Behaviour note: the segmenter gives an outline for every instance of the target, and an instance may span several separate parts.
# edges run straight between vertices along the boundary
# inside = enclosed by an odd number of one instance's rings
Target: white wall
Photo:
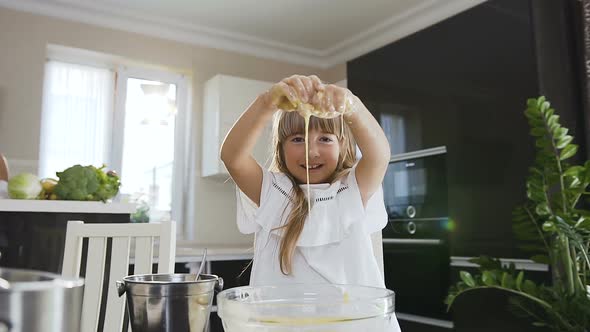
[[[36,172],[37,166],[44,63],[46,59],[46,48],[48,44],[56,44],[120,56],[141,63],[153,65],[191,75],[193,88],[192,97],[195,130],[192,148],[196,150],[196,159],[197,170],[195,175],[197,215],[196,220],[188,221],[194,223],[194,239],[203,244],[214,244],[218,243],[241,244],[251,243],[251,237],[240,235],[235,226],[235,194],[233,184],[200,178],[200,162],[202,91],[204,82],[218,73],[266,81],[275,81],[293,74],[316,74],[326,81],[339,81],[346,77],[344,64],[324,71],[298,65],[294,65],[223,51],[211,49],[125,32],[4,9],[0,10],[0,151],[7,156],[13,172],[27,171]]]

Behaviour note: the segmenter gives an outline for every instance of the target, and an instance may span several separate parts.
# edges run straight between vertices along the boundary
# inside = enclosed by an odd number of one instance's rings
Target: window
[[[45,70],[44,100],[40,149],[39,174],[43,177],[55,177],[55,173],[76,164],[101,166],[103,163],[120,174],[122,184],[120,194],[123,200],[130,200],[148,209],[149,221],[182,220],[183,184],[186,137],[186,109],[187,85],[185,77],[174,73],[121,66],[114,68],[101,68],[48,60]]]
[[[55,173],[75,164],[84,164],[101,165],[103,162],[109,164],[108,148],[110,141],[114,92],[114,72],[106,69],[49,61],[45,67],[44,96],[40,146],[39,173],[40,177],[56,177]]]

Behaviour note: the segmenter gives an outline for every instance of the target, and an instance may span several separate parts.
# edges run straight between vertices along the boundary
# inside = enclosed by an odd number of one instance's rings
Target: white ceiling
[[[0,6],[45,15],[139,33],[183,42],[316,67],[325,68],[350,60],[424,28],[485,1],[481,0],[0,0]]]

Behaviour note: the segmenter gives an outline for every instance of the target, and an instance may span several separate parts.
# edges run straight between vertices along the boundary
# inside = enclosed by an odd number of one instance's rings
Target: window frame
[[[127,93],[127,82],[129,78],[149,80],[175,84],[177,93],[177,113],[175,118],[174,161],[171,199],[171,219],[177,223],[177,234],[181,234],[184,227],[184,214],[187,189],[185,187],[188,172],[187,168],[188,126],[189,120],[188,107],[188,81],[186,76],[182,74],[132,66],[121,65],[116,68],[115,90],[112,131],[112,137],[109,154],[112,164],[111,168],[122,170],[125,120],[125,109]]]
[[[189,222],[185,222],[184,218],[187,214],[187,209],[192,190],[188,187],[192,184],[190,166],[192,153],[189,148],[192,137],[191,129],[193,118],[191,112],[191,94],[192,88],[190,76],[173,70],[157,69],[149,65],[142,66],[133,61],[119,56],[82,49],[73,48],[55,44],[47,44],[46,59],[61,62],[112,70],[115,74],[113,96],[113,105],[111,117],[110,139],[105,147],[106,162],[110,169],[122,170],[122,162],[126,93],[127,78],[135,78],[165,82],[177,85],[177,113],[175,123],[175,138],[171,215],[171,219],[177,223],[177,237],[186,237],[193,225]]]

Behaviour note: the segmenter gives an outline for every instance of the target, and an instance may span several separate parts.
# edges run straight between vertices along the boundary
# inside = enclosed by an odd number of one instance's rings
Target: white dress
[[[375,258],[370,235],[384,228],[388,222],[381,188],[368,200],[366,209],[363,205],[355,175],[355,167],[343,178],[331,184],[311,184],[310,191],[312,208],[296,245],[292,261],[292,273],[286,276],[281,272],[278,258],[282,229],[276,229],[285,224],[291,209],[290,199],[292,184],[288,177],[281,173],[271,172],[263,168],[263,178],[259,208],[238,188],[237,193],[237,224],[240,231],[245,234],[255,233],[254,256],[250,282],[252,286],[265,285],[276,285],[298,283],[313,283],[350,284],[385,288],[384,281]],[[397,320],[393,317],[395,328],[389,331],[399,331]],[[307,198],[307,185],[303,183],[301,187]]]

